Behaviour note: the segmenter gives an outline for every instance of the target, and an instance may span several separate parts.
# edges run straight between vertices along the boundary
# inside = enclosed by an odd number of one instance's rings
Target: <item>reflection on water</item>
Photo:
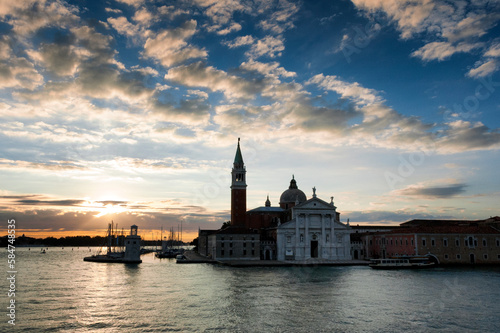
[[[84,262],[83,257],[88,254],[88,249],[60,249],[50,248],[45,255],[19,248],[16,259],[18,271],[16,302],[17,308],[16,329],[28,332],[147,332],[170,331],[193,332],[216,331],[243,332],[381,332],[409,330],[413,332],[426,332],[435,330],[493,332],[500,326],[500,320],[496,312],[500,291],[500,268],[480,269],[441,268],[417,271],[376,271],[366,267],[323,267],[233,268],[203,264],[191,265],[176,265],[172,259],[157,259],[151,254],[142,257],[143,264],[131,265]]]

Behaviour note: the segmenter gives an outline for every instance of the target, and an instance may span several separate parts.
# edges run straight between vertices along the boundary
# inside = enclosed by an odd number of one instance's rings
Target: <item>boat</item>
[[[141,238],[137,234],[137,226],[132,224],[130,234],[125,237],[116,235],[116,227],[113,229],[113,222],[111,222],[108,227],[107,236],[107,241],[106,245],[100,248],[97,254],[88,257],[84,257],[84,261],[94,262],[115,263],[128,263],[132,264],[141,263],[140,254],[140,242]],[[122,240],[122,244],[120,244],[120,240]]]
[[[158,250],[155,255],[158,258],[177,258],[178,255],[182,255],[184,253],[184,249],[180,247],[174,248],[174,244],[176,241],[179,245],[179,240],[175,240],[176,237],[173,228],[171,228],[170,233],[169,239],[167,240],[162,240],[162,246],[161,250]],[[179,235],[177,235],[178,239]]]
[[[435,266],[435,262],[431,261],[429,257],[392,257],[394,258],[380,259],[371,259],[369,266],[374,269],[412,269],[429,268]]]
[[[40,253],[43,254],[47,253],[46,252],[45,248],[44,250],[43,248]]]

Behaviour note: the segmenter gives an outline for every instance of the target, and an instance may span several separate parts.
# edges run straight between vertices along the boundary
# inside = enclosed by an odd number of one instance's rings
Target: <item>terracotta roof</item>
[[[263,213],[265,212],[270,213],[268,212],[275,213],[281,213],[285,211],[285,210],[280,207],[264,207],[263,206],[247,211],[247,215],[249,213]]]
[[[217,231],[214,233],[221,234],[256,234],[253,229],[245,228],[247,227],[234,226],[230,226],[228,227]]]
[[[406,234],[410,233],[429,234],[500,234],[500,230],[498,230],[490,226],[486,225],[451,225],[445,226],[442,225],[438,226],[430,226],[412,227],[398,228],[386,233],[389,234]]]
[[[442,226],[459,225],[482,224],[500,222],[500,217],[496,216],[497,217],[490,217],[489,219],[475,220],[448,220],[428,219],[430,220],[422,219],[416,219],[406,222],[400,224],[401,227],[409,227],[432,226]]]

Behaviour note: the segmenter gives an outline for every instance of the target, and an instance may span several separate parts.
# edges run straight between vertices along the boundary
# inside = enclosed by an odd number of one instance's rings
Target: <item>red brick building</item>
[[[500,217],[493,217],[485,220],[466,221],[462,220],[414,220],[404,223],[390,231],[363,233],[360,238],[366,258],[383,258],[401,256],[429,255],[442,264],[500,264]]]

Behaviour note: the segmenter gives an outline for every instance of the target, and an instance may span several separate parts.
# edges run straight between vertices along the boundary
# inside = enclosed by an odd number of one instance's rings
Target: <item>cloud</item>
[[[376,210],[356,211],[348,211],[342,212],[342,218],[345,219],[349,218],[351,226],[358,223],[380,225],[395,225],[415,219],[451,219],[456,218],[456,216],[418,212],[408,209],[401,209],[403,210],[391,211],[380,211]]]
[[[138,37],[142,36],[142,35],[146,34],[145,30],[140,27],[129,22],[126,17],[121,17],[115,18],[108,18],[108,23],[119,33],[126,36],[134,41],[135,45],[139,43]]]
[[[234,48],[247,45],[251,45],[253,44],[255,39],[250,35],[246,35],[244,36],[240,36],[236,38],[231,42],[225,42],[226,45],[230,48]]]
[[[14,160],[2,158],[0,160],[0,169],[12,169],[17,170],[21,169],[30,170],[43,170],[55,172],[72,171],[83,171],[88,168],[82,164],[77,162],[67,161],[59,161],[37,162],[32,162],[20,160]]]
[[[466,184],[462,183],[457,183],[441,186],[426,186],[422,184],[414,185],[409,186],[403,189],[395,191],[394,195],[408,196],[419,197],[426,199],[433,199],[438,198],[443,199],[452,198],[456,196],[465,192]]]
[[[300,7],[298,4],[285,0],[276,2],[277,5],[272,7],[272,14],[267,18],[262,20],[258,25],[263,29],[269,31],[275,34],[281,34],[290,29],[294,28],[293,17],[300,11]]]
[[[250,49],[246,54],[249,58],[253,59],[258,58],[262,56],[267,56],[271,58],[280,57],[282,53],[281,52],[285,50],[284,44],[282,39],[271,36],[267,36],[262,39],[257,40],[257,42],[252,45]]]
[[[480,78],[489,76],[496,72],[499,68],[500,66],[499,61],[495,59],[492,59],[480,64],[476,67],[471,69],[467,74],[467,76],[474,78]]]
[[[145,0],[117,0],[115,1],[120,2],[137,8],[138,7],[139,7],[145,3]]]
[[[79,206],[86,201],[82,200],[73,200],[69,199],[65,200],[46,200],[24,199],[19,199],[21,200],[16,200],[16,204],[18,205],[39,206],[70,206],[68,207],[75,206]]]
[[[278,84],[281,82],[279,78],[293,78],[298,75],[294,72],[288,71],[277,62],[261,62],[250,59],[248,62],[244,62],[240,65],[240,69],[246,71],[252,71],[269,78],[272,78],[274,83]]]
[[[239,31],[243,28],[242,27],[239,23],[232,23],[230,26],[224,29],[217,31],[217,34],[220,35],[226,35],[233,32]]]
[[[0,17],[3,13],[8,18],[6,22],[11,25],[14,32],[20,36],[27,37],[33,33],[44,27],[54,26],[61,27],[67,27],[72,26],[79,21],[77,8],[69,5],[61,1],[56,0],[54,1],[14,1],[18,4],[8,4],[0,8]]]
[[[355,111],[363,115],[362,122],[354,125],[345,130],[345,134],[354,142],[365,142],[371,145],[389,148],[397,148],[404,144],[408,150],[419,150],[449,153],[472,150],[489,149],[497,149],[500,144],[500,132],[496,129],[491,129],[481,123],[477,123],[462,121],[440,124],[426,124],[416,117],[402,115],[386,105],[379,92],[362,86],[356,82],[352,83],[344,81],[335,76],[326,76],[319,74],[308,80],[306,84],[315,84],[327,91],[334,91],[343,98],[353,101],[356,106]],[[440,125],[441,129],[437,130]]]
[[[383,100],[375,90],[362,87],[358,82],[350,83],[346,82],[333,75],[325,76],[322,74],[318,74],[307,81],[306,84],[315,84],[324,89],[336,92],[342,98],[346,98],[351,99],[359,105],[367,105],[377,103],[381,103]]]
[[[474,43],[472,44],[464,42],[454,45],[449,42],[433,42],[425,45],[411,54],[412,56],[420,58],[425,61],[437,60],[441,61],[446,59],[450,57],[456,53],[462,52],[466,53],[471,51],[471,50],[483,47],[484,43]]]
[[[144,55],[147,57],[157,59],[163,66],[168,67],[178,64],[190,59],[197,58],[204,58],[208,55],[206,50],[197,48],[189,45],[186,40],[193,36],[196,31],[197,24],[195,20],[188,20],[180,27],[161,31],[156,36],[147,38],[147,39],[144,45]]]
[[[500,57],[500,43],[496,42],[489,47],[486,51],[483,56],[484,60],[477,62],[474,68],[470,69],[466,76],[474,78],[483,78],[493,74],[500,68],[500,62],[498,58]]]
[[[255,59],[264,56],[270,57],[271,58],[280,57],[285,48],[283,40],[281,37],[276,37],[268,35],[261,39],[257,39],[249,35],[244,36],[240,36],[231,41],[223,43],[230,48],[234,48],[244,46],[250,46],[250,49],[244,54],[251,59]]]
[[[498,42],[490,46],[490,48],[486,51],[484,55],[488,57],[500,57],[500,42]]]
[[[193,125],[200,125],[207,124],[210,116],[209,111],[210,107],[205,98],[198,96],[188,98],[183,98],[177,103],[160,101],[159,95],[155,97],[153,100],[151,108],[156,113],[164,116],[166,120],[173,122],[178,122]]]
[[[4,61],[0,61],[0,88],[24,88],[32,90],[40,86],[44,83],[44,78],[35,68],[33,64],[25,58],[21,57],[14,57],[14,56]]]
[[[412,56],[420,58],[425,61],[437,60],[442,61],[457,53],[470,53],[474,50],[488,48],[495,42],[488,35],[490,30],[497,25],[500,18],[500,7],[498,2],[491,2],[487,5],[482,1],[465,1],[447,2],[436,0],[415,1],[411,0],[352,0],[353,4],[368,16],[377,18],[378,13],[385,13],[389,21],[395,23],[403,39],[410,39],[420,34],[426,34],[427,43],[414,52]],[[468,75],[474,77],[479,76],[473,72]],[[483,41],[477,42],[480,37]]]
[[[436,140],[437,145],[444,152],[452,152],[485,149],[498,149],[500,146],[500,132],[496,129],[491,129],[479,122],[474,123],[460,120],[448,124],[448,128],[442,136]]]
[[[217,69],[211,66],[207,66],[201,62],[197,62],[192,64],[179,66],[169,69],[167,74],[165,75],[165,79],[190,87],[203,87],[213,91],[222,91],[228,99],[238,98],[243,98],[250,99],[254,97],[257,92],[261,91],[263,86],[261,82],[252,82]]]

